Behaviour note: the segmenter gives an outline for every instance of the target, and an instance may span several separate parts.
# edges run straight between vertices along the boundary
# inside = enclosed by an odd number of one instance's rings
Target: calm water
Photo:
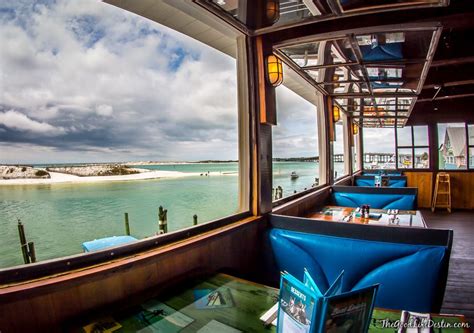
[[[0,267],[22,264],[17,227],[17,218],[21,219],[25,226],[28,241],[34,241],[38,260],[43,260],[82,252],[81,243],[98,238],[124,234],[124,211],[129,213],[131,232],[137,239],[153,235],[157,230],[157,209],[161,205],[168,209],[168,230],[173,231],[192,225],[192,216],[197,213],[200,223],[235,213],[238,209],[238,180],[236,163],[220,163],[218,164],[193,164],[146,166],[151,169],[204,173],[208,171],[220,173],[209,177],[196,176],[173,179],[166,179],[84,184],[63,184],[16,186],[0,186],[0,263]],[[300,191],[314,183],[318,170],[317,163],[298,163],[276,162],[274,166],[274,186],[283,186],[285,197],[295,190]],[[296,180],[290,180],[289,174],[294,170],[301,176]]]

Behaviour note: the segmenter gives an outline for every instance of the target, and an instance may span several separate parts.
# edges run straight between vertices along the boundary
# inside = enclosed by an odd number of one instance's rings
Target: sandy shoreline
[[[11,185],[29,185],[52,184],[82,183],[108,182],[113,181],[125,181],[140,180],[164,178],[173,178],[193,176],[199,176],[201,173],[187,173],[175,171],[158,171],[143,172],[136,174],[112,176],[99,176],[81,177],[62,173],[50,172],[49,171],[51,178],[47,179],[0,179],[0,186]]]

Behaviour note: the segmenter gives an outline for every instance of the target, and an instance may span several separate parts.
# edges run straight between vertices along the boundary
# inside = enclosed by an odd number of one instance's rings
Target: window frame
[[[430,131],[428,125],[406,125],[405,127],[410,127],[411,137],[411,145],[398,145],[398,135],[399,127],[395,127],[395,138],[396,170],[429,170],[433,167],[431,166],[430,135]],[[415,162],[415,149],[426,149],[429,155],[428,158],[428,166],[425,168],[417,168]],[[421,127],[426,127],[428,135],[427,140],[427,145],[415,145],[414,126]],[[411,168],[399,168],[399,149],[411,149]]]
[[[461,121],[457,122],[453,121],[454,122],[436,122],[436,130],[437,134],[436,138],[437,142],[437,153],[439,153],[439,148],[442,143],[439,140],[439,124],[457,124],[464,123],[465,143],[466,151],[465,153],[466,167],[461,169],[452,169],[440,168],[440,161],[438,160],[437,164],[436,169],[441,171],[460,172],[468,172],[474,170],[474,165],[470,168],[470,160],[471,156],[470,152],[470,148],[474,148],[474,144],[469,144],[469,126],[474,126],[474,122],[466,121]],[[456,161],[454,156],[448,156],[450,164],[454,164]],[[474,127],[473,129],[473,135],[474,133]],[[472,156],[474,157],[474,153]]]
[[[470,139],[469,132],[469,126],[472,126],[473,128],[472,127],[473,137],[474,135],[474,123],[472,122],[465,122],[466,136],[466,167],[468,168],[464,169],[467,171],[474,170],[474,162],[471,168],[471,157],[470,150],[471,148],[474,149],[474,141],[471,145],[469,142],[469,137]],[[472,156],[474,159],[474,154]]]

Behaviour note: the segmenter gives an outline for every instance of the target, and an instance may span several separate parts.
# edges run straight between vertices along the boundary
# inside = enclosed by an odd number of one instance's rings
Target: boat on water
[[[294,1],[290,7],[285,0],[185,0],[108,0],[103,3],[140,15],[198,40],[236,59],[237,70],[239,147],[239,209],[237,214],[182,229],[83,254],[0,269],[0,331],[5,332],[57,332],[87,326],[88,322],[134,305],[147,312],[144,322],[154,320],[160,325],[158,313],[172,312],[184,300],[177,296],[168,303],[149,303],[149,298],[173,294],[180,285],[200,286],[186,293],[190,298],[213,293],[219,286],[215,284],[196,284],[199,279],[221,272],[278,289],[282,270],[302,278],[307,266],[325,286],[343,270],[347,276],[341,287],[348,291],[356,287],[381,284],[374,303],[378,309],[405,310],[427,313],[453,312],[467,315],[459,321],[473,320],[470,301],[465,295],[474,285],[465,272],[473,270],[473,261],[449,257],[454,246],[458,254],[469,255],[464,242],[459,247],[451,229],[473,218],[474,193],[468,185],[474,181],[472,163],[474,144],[466,137],[474,131],[474,83],[473,59],[474,3],[469,0],[449,1],[443,0],[390,0],[382,4],[367,0],[314,0]],[[275,89],[281,83],[311,104],[318,117],[319,180],[315,186],[275,201],[272,194],[272,127],[278,123]],[[363,134],[375,128],[386,129],[395,137],[393,152],[411,157],[426,153],[428,162],[423,169],[407,168],[418,164],[412,162],[389,181],[401,180],[405,188],[373,187],[373,175],[364,175],[362,152],[372,138]],[[248,332],[247,321],[256,321],[262,314],[239,308],[242,303],[249,309],[259,308],[251,301],[258,293],[246,292],[245,302],[233,302],[228,288],[219,289],[222,305],[202,311],[187,301],[179,316],[181,327],[173,326],[174,331],[193,332],[232,325],[229,318],[241,318],[238,329]],[[334,173],[334,143],[338,139],[344,147],[344,172]],[[433,189],[449,185],[456,184],[446,202],[431,201]],[[444,139],[443,129],[450,123],[463,129],[448,139],[440,152],[438,143]],[[448,208],[464,210],[454,218],[436,211]],[[458,159],[463,169],[448,170],[442,166]],[[399,171],[396,158],[386,166]],[[193,318],[206,311],[207,322]],[[25,243],[25,260],[33,255]],[[402,143],[401,128],[409,129]],[[355,186],[358,180],[366,181],[365,186]],[[464,223],[461,228],[472,230],[473,226]],[[351,201],[364,200],[351,207]],[[399,319],[397,311],[390,321]],[[387,200],[396,206],[382,205]],[[336,127],[344,134],[336,136]]]
[[[294,171],[290,174],[290,178],[293,180],[295,180],[299,178],[299,175]]]

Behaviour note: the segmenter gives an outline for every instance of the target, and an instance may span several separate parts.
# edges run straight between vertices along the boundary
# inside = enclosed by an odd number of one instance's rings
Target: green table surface
[[[278,299],[278,289],[240,279],[224,274],[218,274],[206,279],[190,284],[183,288],[174,290],[172,295],[152,299],[150,303],[159,304],[165,304],[167,313],[161,316],[146,309],[149,302],[112,315],[106,319],[110,322],[102,326],[108,326],[110,330],[102,330],[101,332],[185,332],[211,332],[202,329],[207,325],[216,324],[226,326],[221,326],[220,332],[276,332],[275,327],[265,327],[259,317],[274,305]],[[232,300],[230,307],[214,308],[200,308],[196,304],[195,290],[218,290],[229,290]],[[396,332],[395,328],[382,328],[382,320],[397,321],[400,317],[400,311],[375,309],[373,314],[369,332]],[[442,316],[432,315],[432,319],[436,322],[443,320],[447,323],[463,322],[461,316]],[[183,316],[187,322],[183,328],[172,324],[176,315],[181,316],[181,326]],[[444,328],[441,330],[435,329],[434,333],[445,332],[467,332],[462,329],[448,329]],[[88,327],[83,327],[82,332],[92,332],[93,323],[89,323]]]

